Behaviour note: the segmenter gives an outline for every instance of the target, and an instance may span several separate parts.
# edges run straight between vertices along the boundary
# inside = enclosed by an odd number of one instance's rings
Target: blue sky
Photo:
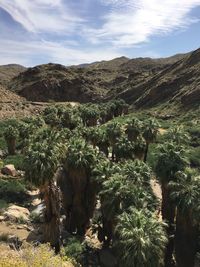
[[[103,60],[107,60],[121,56],[126,56],[130,58],[139,57],[165,57],[178,53],[182,53],[197,49],[200,45],[200,0],[0,0],[0,65],[4,64],[15,63],[30,66],[51,62],[60,63],[66,65],[78,64]]]

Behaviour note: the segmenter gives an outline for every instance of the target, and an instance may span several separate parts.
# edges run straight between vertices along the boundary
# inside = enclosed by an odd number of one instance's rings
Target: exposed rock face
[[[2,171],[1,169],[2,174],[13,176],[13,177],[16,176],[17,172],[14,165],[12,164],[8,164],[10,165],[5,165],[2,169]]]
[[[172,102],[184,105],[190,107],[200,104],[200,48],[192,53],[188,54],[186,57],[164,69],[163,71],[159,72],[147,81],[138,85],[134,86],[130,89],[123,92],[118,95],[131,103],[135,103],[137,107],[149,107],[154,106],[161,103]]]
[[[108,61],[97,62],[90,64],[85,64],[71,67],[67,67],[57,64],[50,64],[42,65],[30,68],[16,76],[9,82],[9,89],[31,101],[40,101],[44,102],[53,101],[64,101],[87,102],[104,100],[108,100],[117,97],[122,98],[139,108],[146,107],[151,107],[163,103],[175,103],[183,106],[191,107],[199,104],[200,98],[200,48],[192,53],[176,55],[172,57],[159,59],[143,58],[129,59],[125,57],[118,58]]]
[[[23,222],[25,222],[29,221],[30,212],[29,211],[27,208],[21,207],[16,205],[12,205],[3,213],[5,214],[3,214],[7,221],[8,220],[15,222],[19,222],[19,220],[23,220]]]
[[[106,61],[98,62],[82,66],[67,67],[57,64],[49,64],[37,66],[33,68],[28,69],[10,81],[10,88],[28,100],[33,101],[43,101],[43,102],[51,100],[56,101],[72,101],[85,102],[102,100],[102,98],[113,97],[125,90],[131,87],[147,80],[153,75],[158,72],[169,66],[184,55],[163,59],[156,59],[144,58],[130,59],[123,57],[114,59],[110,61]]]
[[[25,70],[26,70],[26,68],[20,65],[14,64],[7,64],[9,65],[4,65],[0,66],[0,84],[5,85],[7,85],[9,81],[13,78],[18,75]]]

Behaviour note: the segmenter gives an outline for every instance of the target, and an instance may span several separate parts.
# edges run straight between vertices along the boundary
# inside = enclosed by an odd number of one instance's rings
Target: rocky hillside
[[[20,102],[24,100],[23,98],[13,92],[10,91],[6,89],[1,85],[0,86],[0,103],[3,102],[1,103],[12,102]]]
[[[117,58],[110,61],[104,61],[78,66],[67,67],[57,64],[47,64],[28,69],[12,79],[9,85],[9,89],[16,92],[20,95],[31,101],[74,101],[84,102],[101,100],[105,98],[114,97],[125,90],[148,80],[157,73],[169,66],[181,58],[182,58],[186,55],[178,55],[173,57],[164,59],[155,59],[145,58],[129,59],[125,57]]]
[[[0,84],[3,85],[7,85],[10,80],[16,76],[17,76],[22,72],[26,70],[26,68],[20,65],[14,64],[7,64],[9,65],[4,65],[0,66]]]
[[[192,53],[184,54],[179,54],[171,57],[158,59],[142,58],[129,59],[125,57],[118,58],[108,61],[97,62],[90,64],[85,64],[77,66],[66,67],[62,65],[52,63],[29,68],[18,75],[12,78],[8,84],[9,89],[30,101],[39,101],[43,102],[54,101],[76,101],[80,102],[97,101],[104,99],[111,99],[119,96],[128,102],[134,104],[138,107],[148,107],[167,102],[173,102],[180,103],[187,106],[191,106],[198,103],[200,99],[199,82],[200,84],[200,48]]]
[[[157,105],[163,103],[169,102],[174,102],[186,106],[191,107],[200,104],[200,48],[184,57],[180,60],[169,66],[160,72],[151,77],[149,80],[133,86],[129,89],[117,95],[127,100],[128,102],[133,103],[138,107],[148,107]]]

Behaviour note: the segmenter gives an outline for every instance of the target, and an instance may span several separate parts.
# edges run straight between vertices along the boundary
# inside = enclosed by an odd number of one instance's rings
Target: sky
[[[152,57],[154,58],[170,56],[179,53],[185,53],[200,47],[200,0],[0,0],[0,65],[14,63],[26,66],[33,66],[50,62],[59,63],[65,65],[72,65],[104,60],[109,60],[117,57],[124,56],[131,58],[140,57]]]

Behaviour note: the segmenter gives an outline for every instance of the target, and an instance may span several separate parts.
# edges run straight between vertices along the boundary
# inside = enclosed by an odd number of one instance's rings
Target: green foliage
[[[172,143],[166,143],[164,144],[159,146],[157,161],[155,169],[155,171],[157,175],[161,182],[164,181],[169,182],[169,181],[174,179],[176,172],[179,171],[184,170],[185,168],[188,164],[188,160],[186,156],[186,152],[184,147],[179,145],[176,145]]]
[[[91,170],[94,165],[96,161],[97,154],[95,150],[82,139],[71,139],[68,145],[66,157],[65,164],[66,169],[72,168],[73,169],[82,169]]]
[[[199,222],[200,216],[200,177],[191,170],[187,170],[184,172],[180,171],[176,173],[176,179],[175,181],[171,181],[169,185],[172,191],[171,196],[171,197],[175,202],[179,209],[183,214],[188,213],[192,216],[193,220]]]
[[[26,187],[24,183],[23,182],[19,180],[7,179],[0,179],[0,195],[2,199],[8,202],[23,202],[27,197],[26,191]]]
[[[116,235],[117,237],[114,244],[117,249],[117,253],[119,260],[123,266],[132,267],[159,267],[163,265],[165,246],[167,242],[166,234],[164,228],[164,224],[158,221],[156,217],[151,213],[146,210],[138,210],[134,208],[131,208],[128,213],[126,212],[119,216],[117,225],[116,230]]]
[[[24,157],[25,159],[24,155],[18,154],[17,155],[13,155],[7,156],[7,157],[3,159],[3,164],[5,165],[9,164],[13,164],[17,170],[24,170]]]
[[[86,249],[86,247],[84,243],[79,240],[79,239],[75,237],[72,237],[68,239],[64,248],[65,252],[66,255],[71,258],[76,260],[77,262],[81,263],[84,259],[84,253]]]
[[[6,140],[9,140],[14,138],[15,139],[18,137],[19,133],[18,128],[10,125],[8,126],[7,126],[4,132],[4,136]]]

